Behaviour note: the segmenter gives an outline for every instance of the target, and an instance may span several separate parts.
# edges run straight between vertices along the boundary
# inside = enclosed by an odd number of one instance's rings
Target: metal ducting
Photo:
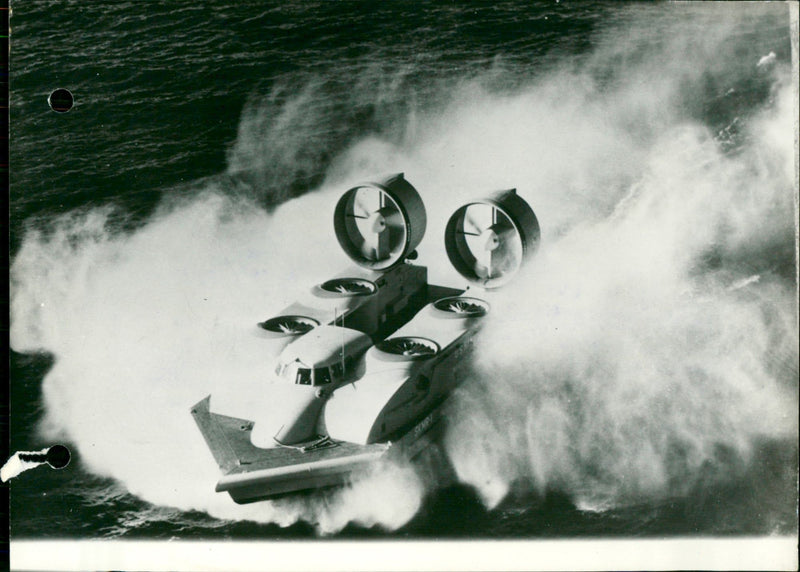
[[[371,270],[382,271],[399,264],[412,254],[423,238],[426,227],[426,214],[423,202],[415,188],[400,173],[389,177],[380,182],[362,184],[347,191],[337,203],[334,215],[334,226],[337,238],[345,253],[360,266]]]
[[[470,282],[488,289],[497,288],[507,283],[518,271],[524,261],[536,251],[540,237],[540,230],[537,218],[528,203],[516,194],[516,189],[510,189],[467,204],[456,210],[449,220],[445,232],[445,244],[448,257],[456,270]]]

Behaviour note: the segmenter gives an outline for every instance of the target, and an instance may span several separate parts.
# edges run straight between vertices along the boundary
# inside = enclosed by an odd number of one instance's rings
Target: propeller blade
[[[387,230],[392,233],[405,233],[405,225],[402,214],[398,211],[387,213],[384,217],[385,224]]]
[[[402,248],[406,240],[406,229],[405,222],[400,211],[398,210],[394,210],[385,217],[386,227],[385,233],[389,240],[389,249],[393,252],[400,248]],[[388,208],[383,209],[388,211]]]
[[[461,300],[455,300],[448,305],[447,309],[448,311],[460,314],[464,314],[468,313],[477,314],[484,312],[484,309],[476,304],[472,304]]]
[[[382,190],[370,187],[365,187],[357,190],[354,194],[352,200],[352,214],[348,213],[347,217],[355,219],[355,227],[356,233],[351,234],[354,246],[366,260],[374,262],[385,260],[389,258],[405,244],[407,230],[403,213],[400,207],[390,195]]]
[[[491,253],[497,245],[497,238],[492,227],[496,209],[490,205],[478,203],[469,206],[466,210],[464,219],[465,225],[470,231],[464,230],[466,244],[475,260],[474,265],[474,271],[476,275],[483,279],[493,278]]]
[[[378,238],[379,235],[373,233],[364,234],[364,240],[360,248],[362,256],[366,259],[372,261],[377,260]]]
[[[378,348],[383,351],[397,355],[412,357],[432,356],[438,353],[438,346],[429,341],[424,341],[420,338],[393,338],[380,343]]]
[[[375,249],[375,260],[381,260],[387,258],[391,252],[391,233],[385,231],[385,223],[383,229],[383,230],[377,234],[377,245]]]
[[[292,334],[296,334],[305,333],[313,329],[313,325],[307,322],[297,320],[287,319],[278,323],[277,326],[283,333]]]
[[[384,218],[378,212],[361,225],[359,225],[363,240],[361,247],[361,252],[364,257],[369,260],[376,261],[384,259],[388,257],[391,251],[391,232],[387,232],[387,226]]]
[[[366,218],[376,211],[380,210],[382,202],[383,192],[368,188],[362,188],[355,193],[354,200],[354,207],[358,207],[361,212],[356,214],[354,208],[354,214]]]
[[[370,212],[365,203],[359,198],[357,193],[354,199],[353,210],[353,216],[356,218],[364,219],[368,218]]]
[[[491,227],[483,232],[481,236],[481,241],[483,245],[483,250],[488,251],[492,251],[499,247],[500,240],[496,232]]]
[[[375,216],[380,217],[380,225],[375,227],[373,230],[380,233],[377,242],[376,255],[378,261],[387,258],[396,250],[404,245],[406,229],[404,220],[401,211],[395,202],[389,197],[381,191],[380,196],[381,207]]]
[[[471,232],[464,230],[463,233],[468,235],[479,236],[482,231],[481,227],[475,219],[470,216],[469,208],[465,214],[464,221],[464,228],[469,227]]]
[[[492,251],[482,249],[477,253],[474,252],[476,260],[475,267],[475,271],[476,275],[483,279],[489,279],[494,278],[492,260]]]
[[[490,273],[493,276],[499,276],[513,270],[520,264],[522,256],[522,245],[520,240],[513,227],[509,227],[503,228],[499,228],[500,232],[496,235],[498,239],[497,247],[490,252],[490,263],[489,261]]]
[[[471,232],[479,235],[493,224],[495,215],[494,214],[495,209],[490,205],[476,203],[478,204],[472,204],[466,209],[465,216],[465,226],[469,225]]]

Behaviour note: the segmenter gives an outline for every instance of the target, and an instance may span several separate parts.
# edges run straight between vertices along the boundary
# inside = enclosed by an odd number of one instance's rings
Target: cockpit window
[[[312,370],[304,368],[298,368],[295,383],[303,385],[312,385]]]
[[[331,366],[323,366],[315,368],[310,368],[302,366],[300,360],[295,361],[287,364],[279,364],[275,370],[277,375],[288,381],[291,381],[299,385],[311,385],[315,386],[324,385],[343,379],[345,370],[351,365],[349,360],[345,360],[345,367],[340,363],[331,364]]]
[[[315,381],[314,385],[318,385],[327,384],[331,382],[331,377],[329,369],[327,367],[323,367],[315,370]]]

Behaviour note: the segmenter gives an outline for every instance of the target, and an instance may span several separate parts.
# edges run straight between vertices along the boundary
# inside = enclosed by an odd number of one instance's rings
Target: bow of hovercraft
[[[490,291],[505,284],[537,248],[540,234],[537,219],[527,203],[513,189],[465,204],[450,217],[445,234],[445,249],[454,268],[482,295],[476,298],[470,290],[428,284],[426,267],[410,263],[425,232],[426,216],[422,199],[400,173],[376,183],[367,183],[350,189],[338,201],[334,215],[334,229],[341,248],[359,266],[297,294],[301,298],[274,317],[257,324],[271,355],[278,355],[275,371],[277,386],[265,384],[262,395],[237,396],[242,401],[224,414],[211,410],[211,395],[198,402],[190,411],[223,473],[215,491],[228,493],[236,503],[246,503],[345,484],[381,460],[396,455],[412,460],[440,437],[445,402],[468,373],[465,356],[490,308]],[[269,397],[269,403],[256,403]]]
[[[209,408],[210,395],[198,403],[190,410],[211,451],[224,473],[216,487],[216,492],[227,492],[235,502],[240,504],[275,498],[308,490],[343,485],[355,474],[382,457],[392,446],[387,443],[364,445],[335,441],[327,437],[316,438],[291,446],[277,446],[269,448],[260,448],[252,444],[251,436],[254,425],[252,421],[211,412]]]

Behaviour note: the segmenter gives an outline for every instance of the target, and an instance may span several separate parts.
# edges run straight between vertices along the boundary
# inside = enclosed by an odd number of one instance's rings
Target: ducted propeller
[[[387,260],[394,251],[403,246],[405,239],[405,226],[398,205],[382,190],[372,187],[363,187],[356,191],[352,206],[352,212],[344,215],[355,219],[356,227],[363,240],[360,246],[362,256],[367,260],[373,262],[379,262]]]
[[[272,318],[258,324],[259,328],[270,337],[274,337],[295,336],[304,334],[320,324],[318,321],[310,317],[294,315],[285,315]]]
[[[337,204],[334,216],[334,225],[337,237],[345,253],[360,265],[373,270],[385,270],[407,258],[420,242],[425,231],[426,219],[424,206],[416,190],[404,179],[401,173],[378,183],[369,183],[352,188],[343,195]]]
[[[514,189],[462,206],[453,214],[447,224],[445,242],[448,256],[456,269],[466,278],[487,288],[495,288],[503,285],[518,271],[525,258],[534,252],[538,244],[540,232],[538,222],[530,206],[516,194]]]
[[[513,224],[508,217],[494,206],[480,203],[468,205],[464,214],[463,228],[457,231],[463,235],[468,246],[476,260],[475,271],[479,278],[489,280],[496,278],[516,269],[521,262],[522,244]]]
[[[426,338],[406,336],[397,336],[399,337],[390,338],[378,343],[375,347],[379,356],[384,359],[395,360],[406,360],[423,359],[435,356],[439,351],[439,346],[433,341]]]
[[[325,282],[319,285],[319,290],[335,295],[342,296],[361,296],[373,294],[378,290],[376,284],[368,280],[357,278],[336,278]]]
[[[433,303],[433,308],[434,312],[441,317],[458,318],[474,318],[481,317],[487,314],[489,310],[489,304],[483,300],[477,298],[464,296],[454,296],[440,299]]]

